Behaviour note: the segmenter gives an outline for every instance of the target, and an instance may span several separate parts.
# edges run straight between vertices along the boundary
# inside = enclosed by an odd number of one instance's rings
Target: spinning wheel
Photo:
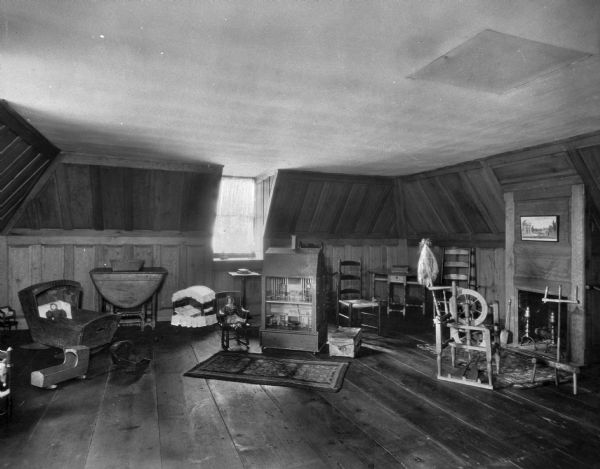
[[[484,298],[476,291],[464,288],[457,288],[457,295],[455,300],[456,304],[456,314],[452,313],[456,320],[461,324],[466,324],[476,326],[480,325],[485,321],[488,311],[488,305]]]
[[[434,322],[436,329],[436,350],[438,370],[438,379],[489,389],[493,389],[492,374],[492,354],[496,360],[496,372],[499,373],[499,351],[497,346],[493,347],[490,330],[483,324],[488,314],[488,305],[484,298],[477,292],[470,289],[457,287],[455,281],[451,286],[429,287],[434,299],[434,304],[436,311]],[[450,346],[452,369],[456,369],[456,350],[461,349],[467,352],[468,360],[462,378],[454,377],[449,372],[446,376],[442,371],[442,351],[446,346]],[[487,384],[479,380],[478,361],[485,356],[487,376]],[[466,379],[466,375],[472,367],[477,374],[476,379]],[[448,328],[450,338],[444,341],[442,327]],[[473,357],[471,352],[479,352]]]

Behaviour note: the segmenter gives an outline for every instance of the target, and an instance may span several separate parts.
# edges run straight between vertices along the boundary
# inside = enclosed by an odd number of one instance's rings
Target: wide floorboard
[[[597,368],[584,369],[576,397],[569,383],[556,387],[551,385],[530,389],[508,388],[490,391],[437,380],[434,356],[416,345],[431,341],[431,330],[409,331],[392,338],[366,334],[359,356],[351,361],[342,389],[336,393],[184,377],[183,373],[219,350],[219,337],[216,329],[188,330],[160,323],[154,332],[122,327],[116,339],[133,339],[138,355],[152,358],[148,367],[136,373],[114,366],[106,349],[92,356],[86,380],[64,381],[54,390],[43,390],[29,385],[30,372],[61,362],[55,350],[33,350],[19,346],[28,343],[28,333],[21,331],[3,335],[0,347],[13,346],[15,361],[13,385],[14,407],[12,422],[0,421],[0,468],[227,468],[508,468],[600,468],[600,378]],[[257,338],[252,339],[251,352],[261,352]],[[288,352],[296,357],[304,352]]]

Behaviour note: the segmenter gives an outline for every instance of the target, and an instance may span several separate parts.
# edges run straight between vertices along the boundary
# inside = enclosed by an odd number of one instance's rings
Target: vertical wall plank
[[[144,267],[150,267],[154,266],[154,245],[132,245],[131,248],[131,253],[129,257],[133,259],[140,259],[144,261]]]
[[[500,318],[505,319],[506,317],[506,292],[504,287],[505,277],[505,248],[496,248],[494,251],[495,259],[494,264],[497,268],[493,271],[495,275],[494,280],[498,297]]]
[[[212,252],[201,239],[188,247],[191,239],[178,237],[148,238],[137,236],[115,240],[105,235],[88,237],[56,237],[54,241],[41,244],[37,238],[25,240],[21,237],[10,237],[2,238],[5,247],[4,252],[7,259],[6,280],[3,284],[6,288],[5,303],[10,304],[20,312],[17,293],[20,289],[37,282],[62,278],[75,280],[81,283],[84,291],[83,307],[94,309],[99,306],[99,296],[91,280],[89,273],[93,268],[110,264],[110,260],[122,258],[124,252],[129,252],[128,257],[143,258],[148,266],[161,266],[168,270],[168,275],[159,293],[159,308],[172,309],[171,297],[173,292],[195,284],[212,285],[213,267]]]
[[[42,281],[42,246],[38,244],[29,246],[30,252],[30,275],[32,283],[38,283]]]
[[[517,300],[514,282],[514,274],[515,260],[514,255],[515,233],[515,204],[513,192],[508,192],[504,194],[505,204],[505,224],[506,228],[505,237],[505,247],[506,251],[505,256],[505,300],[507,305],[506,320],[505,328],[513,333],[513,344],[517,345],[519,338],[517,337],[518,327]]]
[[[61,279],[65,279],[65,250],[64,246],[42,246],[41,266],[42,274],[42,281],[47,281]]]
[[[178,254],[178,268],[180,283],[183,287],[181,288],[185,288],[193,285],[190,278],[188,278],[187,257],[187,246],[183,245],[179,245]]]
[[[227,272],[220,269],[214,273],[213,282],[212,287],[214,291],[222,291],[235,290],[239,286],[234,284],[233,279]]]
[[[385,260],[384,251],[381,245],[373,245],[367,246],[368,252],[368,270],[373,271],[382,271],[385,267]]]
[[[74,273],[75,269],[74,250],[74,244],[68,244],[64,246],[65,259],[64,262],[64,274],[66,279],[70,279],[74,280],[75,278]]]
[[[80,282],[84,293],[82,301],[82,307],[86,309],[94,309],[97,307],[96,290],[89,274],[92,269],[96,267],[95,250],[95,246],[75,246],[74,251],[74,276],[77,281]]]
[[[16,309],[19,322],[19,327],[25,326],[25,322],[22,313],[18,296],[18,291],[32,284],[30,265],[31,261],[29,248],[25,246],[21,246],[15,247],[9,246],[8,253],[9,266],[8,273],[8,280],[10,288],[9,293],[9,304]]]
[[[476,273],[476,281],[478,292],[490,303],[497,301],[500,306],[500,317],[504,319],[505,309],[504,299],[505,295],[503,274],[504,276],[504,249],[496,248],[477,248],[475,253]]]
[[[341,245],[343,246],[335,245],[337,246],[332,246],[332,263],[331,261],[332,268],[332,272],[336,272],[338,268],[338,261],[347,258],[345,246]]]
[[[210,285],[212,278],[212,259],[210,264],[206,266],[205,251],[205,247],[196,245],[188,245],[186,251],[187,278],[190,280],[190,285]]]
[[[353,245],[349,246],[349,259],[351,259],[359,261],[364,262],[364,246],[362,245]]]
[[[583,184],[572,185],[571,205],[570,209],[571,215],[571,286],[570,299],[578,298],[580,303],[576,305],[570,305],[568,318],[569,330],[570,357],[573,362],[582,364],[587,363],[591,352],[588,347],[592,342],[589,332],[591,324],[591,311],[586,318],[585,289],[585,255],[586,251],[585,240],[586,227],[585,210],[585,188]]]
[[[6,305],[8,302],[8,293],[9,289],[8,276],[8,269],[9,265],[7,240],[6,236],[0,236],[0,305]]]
[[[400,264],[401,258],[398,248],[395,246],[386,246],[387,254],[387,269],[391,269],[392,265],[396,265]]]
[[[106,265],[106,266],[110,267],[111,260],[120,260],[125,259],[124,249],[124,245],[104,245],[100,247],[102,265]]]
[[[158,266],[165,268],[168,272],[161,289],[161,293],[159,297],[161,308],[170,308],[172,304],[171,299],[172,293],[179,290],[190,286],[181,281],[180,274],[180,247],[176,245],[163,245],[160,249],[160,255],[158,259]]]

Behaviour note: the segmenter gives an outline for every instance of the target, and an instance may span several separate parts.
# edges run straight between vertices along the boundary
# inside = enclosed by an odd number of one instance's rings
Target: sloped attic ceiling
[[[10,107],[4,101],[0,100],[0,233],[13,220],[32,189],[37,184],[41,184],[45,181],[44,176],[52,165],[60,150],[49,142]]]
[[[82,229],[130,231],[148,230],[153,231],[194,232],[201,237],[211,237],[212,233],[221,174],[220,166],[203,172],[101,166],[85,164],[60,164],[49,176],[46,183],[24,209],[22,215],[15,222],[14,228],[71,230]]]
[[[53,143],[65,152],[206,162],[224,165],[224,174],[250,176],[285,168],[367,175],[406,175],[600,130],[600,2],[589,0],[393,0],[361,1],[231,0],[225,1],[163,0],[92,2],[85,0],[3,0],[0,4],[0,94]],[[468,71],[484,68],[490,78],[500,73],[518,86],[496,93],[458,84],[420,79],[416,72],[479,36],[484,31],[542,45],[540,51],[558,48],[574,52],[556,67],[544,68],[524,83],[511,80],[539,57],[527,54],[527,63],[518,60],[470,63]],[[489,58],[500,44],[493,39],[473,56]]]
[[[283,170],[278,173],[271,200],[268,219],[265,228],[265,238],[288,238],[290,233],[296,234],[300,239],[355,238],[359,239],[378,238],[398,238],[394,192],[394,182],[393,178],[332,175],[298,171]]]

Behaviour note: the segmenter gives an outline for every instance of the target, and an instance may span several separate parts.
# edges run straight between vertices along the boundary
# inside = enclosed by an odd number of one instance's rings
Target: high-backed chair
[[[19,298],[33,341],[44,345],[63,349],[70,346],[82,345],[94,350],[110,343],[118,327],[118,316],[110,313],[100,313],[93,311],[81,309],[82,288],[79,282],[68,280],[55,280],[32,285],[18,292]]]
[[[336,319],[336,325],[340,326],[341,320],[344,320],[348,326],[359,326],[363,328],[373,328],[380,334],[381,325],[380,316],[380,302],[362,299],[362,266],[360,261],[348,260],[339,260],[338,264],[337,281],[337,296]]]
[[[451,285],[454,281],[459,287],[476,289],[476,283],[474,275],[474,249],[470,248],[449,247],[444,249],[442,261],[442,285]]]
[[[222,291],[215,293],[214,308],[217,312],[217,320],[221,330],[221,345],[224,350],[229,349],[230,340],[233,337],[239,345],[249,347],[249,339],[248,334],[250,325],[248,322],[249,311],[241,306],[241,295],[239,291]]]

